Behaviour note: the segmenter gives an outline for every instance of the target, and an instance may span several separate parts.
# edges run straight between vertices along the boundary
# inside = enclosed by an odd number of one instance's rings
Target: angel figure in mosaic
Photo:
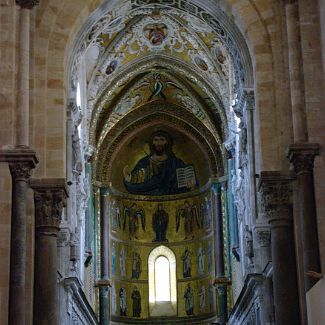
[[[125,229],[126,223],[128,220],[129,228],[129,238],[130,240],[134,239],[138,239],[138,234],[139,224],[141,221],[141,225],[144,232],[145,230],[145,222],[146,224],[145,218],[145,214],[144,210],[135,203],[134,203],[129,207],[125,207],[124,210],[124,214],[125,222],[123,228],[124,231]]]
[[[199,225],[198,217],[198,212],[197,208],[195,204],[191,205],[186,199],[183,206],[178,209],[176,215],[176,232],[178,232],[180,226],[180,222],[183,217],[184,221],[184,226],[185,236],[184,240],[188,239],[190,237],[194,237],[193,233],[195,221],[198,227]]]

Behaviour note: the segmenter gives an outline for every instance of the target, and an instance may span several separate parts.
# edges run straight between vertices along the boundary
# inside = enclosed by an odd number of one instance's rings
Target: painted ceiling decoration
[[[99,130],[97,122],[100,121],[100,116],[105,113],[103,112],[107,106],[111,112],[112,108],[112,103],[118,96],[119,93],[123,93],[126,85],[130,83],[130,80],[135,80],[137,76],[149,73],[154,70],[159,72],[163,66],[163,70],[172,73],[174,76],[173,80],[180,79],[189,86],[182,86],[193,94],[197,93],[204,105],[212,110],[217,112],[217,116],[215,118],[222,121],[222,127],[227,126],[227,119],[231,121],[232,117],[229,110],[225,112],[224,107],[220,99],[220,94],[218,93],[218,89],[214,89],[212,85],[206,83],[206,82],[192,67],[188,67],[180,61],[173,59],[155,55],[156,56],[149,56],[132,64],[108,85],[102,96],[98,98],[90,99],[87,107],[92,110],[92,124],[90,127],[90,134],[91,142],[95,143],[94,132],[95,129]],[[187,101],[188,110],[193,110],[193,109]],[[177,88],[169,86],[168,88],[177,90]],[[154,97],[150,99],[158,99],[160,98]],[[201,114],[197,114],[201,120]],[[146,100],[148,100],[150,95],[147,96]],[[183,97],[183,102],[187,99]],[[226,129],[223,133],[227,134]],[[173,99],[167,99],[173,102]],[[192,87],[196,86],[194,90]],[[90,108],[95,107],[94,110]]]
[[[251,64],[245,43],[236,27],[218,6],[218,1],[206,1],[205,8],[197,1],[167,0],[147,1],[139,0],[129,1],[107,1],[95,12],[81,31],[74,49],[74,59],[71,63],[72,76],[71,83],[71,93],[75,92],[79,78],[78,67],[83,60],[86,66],[87,110],[85,118],[87,144],[94,152],[94,160],[97,164],[97,178],[106,179],[109,173],[114,144],[128,137],[127,131],[133,133],[131,125],[140,125],[157,114],[165,117],[165,122],[180,128],[187,134],[199,138],[203,134],[206,140],[199,141],[205,151],[210,167],[218,162],[219,166],[211,168],[211,173],[220,175],[225,167],[223,143],[228,139],[236,128],[235,112],[239,111],[244,88],[251,86]],[[174,122],[169,121],[165,114],[169,115]]]

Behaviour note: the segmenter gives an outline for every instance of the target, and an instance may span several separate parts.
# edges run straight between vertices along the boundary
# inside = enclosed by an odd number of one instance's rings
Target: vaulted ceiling
[[[71,63],[72,75],[72,89],[80,77],[79,68],[81,62],[85,68],[84,78],[87,90],[87,136],[94,152],[98,175],[102,175],[104,170],[110,163],[110,158],[118,147],[112,144],[120,143],[139,125],[159,120],[175,127],[198,141],[206,153],[211,166],[222,165],[223,155],[223,144],[236,127],[234,112],[240,103],[243,88],[251,85],[251,66],[246,45],[234,24],[213,1],[148,1],[135,0],[131,1],[109,1],[96,11],[81,32],[75,46],[75,53]],[[212,173],[222,174],[222,166],[210,169]]]

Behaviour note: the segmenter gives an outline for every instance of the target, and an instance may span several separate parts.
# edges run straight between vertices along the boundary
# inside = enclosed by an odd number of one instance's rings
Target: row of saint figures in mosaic
[[[215,311],[215,300],[214,293],[215,289],[213,285],[210,283],[199,282],[197,288],[192,288],[195,286],[191,283],[187,283],[185,287],[181,289],[181,293],[179,295],[179,304],[184,304],[179,306],[179,310],[184,310],[184,314],[188,316],[194,316],[209,313]],[[128,293],[128,288],[122,286],[117,291],[117,292],[113,298],[112,313],[115,315],[138,318],[143,317],[143,312],[146,306],[143,301],[141,293],[137,286],[133,286],[132,291]],[[131,302],[131,309],[128,308],[129,302]],[[118,301],[118,308],[117,309],[117,303]]]
[[[194,202],[187,200],[171,211],[168,204],[157,203],[154,212],[149,215],[149,222],[148,221],[148,213],[142,205],[136,202],[127,204],[123,204],[114,199],[110,204],[111,228],[112,232],[121,232],[127,235],[129,240],[139,240],[142,233],[148,232],[148,223],[150,223],[154,236],[151,241],[161,243],[168,242],[167,233],[170,227],[176,231],[174,233],[185,236],[178,239],[189,240],[194,238],[196,233],[201,231],[208,232],[212,230],[212,205],[210,197],[205,197],[203,201],[199,202]]]
[[[132,252],[127,252],[126,247],[122,245],[118,248],[118,244],[112,241],[111,256],[111,275],[115,278],[136,280],[146,277],[141,277],[142,271],[147,268],[143,266],[145,262],[147,265],[147,260],[143,261],[138,249],[131,248]],[[178,258],[177,265],[181,265],[183,279],[195,276],[201,276],[209,274],[213,271],[213,252],[212,241],[200,243],[197,249],[188,247],[187,246]],[[196,268],[195,275],[193,271],[193,265]],[[128,259],[129,263],[126,263]]]

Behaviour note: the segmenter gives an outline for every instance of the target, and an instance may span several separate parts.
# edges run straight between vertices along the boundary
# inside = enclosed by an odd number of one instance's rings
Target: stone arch
[[[148,260],[149,287],[149,308],[151,316],[164,316],[159,314],[159,306],[156,305],[155,292],[155,263],[156,259],[162,256],[166,257],[169,262],[170,270],[170,297],[171,295],[170,303],[174,312],[175,316],[177,312],[177,298],[176,263],[176,258],[174,252],[169,248],[163,245],[160,245],[152,250],[149,255]]]
[[[108,182],[109,176],[112,170],[112,165],[116,153],[123,145],[128,138],[133,136],[143,128],[150,125],[161,123],[175,127],[176,125],[182,132],[188,136],[195,142],[199,143],[202,147],[207,156],[207,161],[212,174],[215,176],[222,176],[225,172],[227,168],[224,159],[225,155],[221,139],[213,134],[199,122],[194,120],[190,124],[182,118],[190,116],[190,114],[180,107],[171,104],[168,110],[166,103],[157,107],[155,112],[150,111],[150,105],[146,106],[147,112],[140,118],[136,118],[137,112],[130,113],[127,117],[129,121],[122,121],[116,125],[103,141],[102,146],[95,151],[94,158],[94,164],[96,171],[93,176],[99,181]],[[179,108],[179,117],[172,111]],[[129,127],[122,128],[118,125],[124,123]]]
[[[38,119],[34,121],[35,131],[32,140],[41,159],[45,163],[37,168],[37,174],[46,174],[54,176],[64,175],[65,149],[65,107],[70,94],[70,86],[65,82],[66,78],[71,72],[70,58],[76,54],[72,40],[79,38],[80,32],[90,25],[93,18],[86,22],[86,20],[92,11],[97,7],[95,17],[105,6],[105,8],[117,2],[113,1],[106,2],[94,1],[83,5],[74,2],[70,11],[67,7],[59,7],[57,2],[51,1],[46,5],[42,5],[37,9],[36,18],[37,30],[34,38],[43,45],[34,51],[39,58],[35,62],[35,73],[41,77],[34,89],[40,94],[35,97],[35,109],[40,111],[42,107],[47,107],[46,112],[40,112]],[[261,151],[260,165],[264,166],[262,157],[265,156],[272,159],[269,163],[274,168],[279,162],[277,145],[269,146],[268,141],[269,135],[277,131],[276,119],[265,112],[274,111],[275,105],[274,98],[270,98],[270,92],[274,91],[274,80],[272,75],[268,81],[262,80],[268,70],[273,73],[274,66],[272,62],[271,67],[263,68],[263,62],[267,59],[273,61],[271,49],[272,39],[267,32],[272,26],[271,20],[273,9],[264,1],[259,1],[254,7],[250,1],[241,2],[237,1],[231,4],[226,0],[224,10],[233,15],[234,20],[247,40],[254,66],[256,97],[256,101],[258,112],[256,119],[260,121],[257,126],[256,130],[261,139],[257,144]],[[67,42],[57,49],[57,37],[51,37],[56,29],[62,29],[63,37]],[[212,13],[216,11],[217,5],[208,0],[204,8],[213,8]],[[56,142],[56,149],[49,148],[50,142]],[[47,113],[53,123],[45,122]],[[263,35],[255,32],[261,28],[265,31]],[[40,52],[44,50],[44,46],[48,55],[44,57]],[[73,12],[78,14],[66,17],[68,12]],[[38,140],[41,133],[43,137],[43,141]],[[55,61],[54,65],[48,64]],[[46,98],[51,98],[47,103]],[[59,155],[58,159],[52,159]]]
[[[196,82],[211,96],[215,104],[215,108],[216,112],[211,112],[211,114],[217,114],[221,122],[220,128],[222,129],[226,139],[229,132],[228,129],[228,123],[231,118],[229,112],[227,115],[227,110],[221,100],[221,95],[218,90],[214,89],[212,84],[199,75],[195,70],[188,67],[183,63],[180,60],[172,59],[166,56],[155,56],[150,56],[136,62],[135,62],[124,70],[114,79],[107,85],[105,85],[98,95],[97,101],[92,104],[91,102],[89,107],[93,107],[90,128],[90,145],[95,145],[95,134],[100,112],[112,93],[120,84],[124,84],[126,81],[136,77],[136,75],[147,72],[149,70],[161,67],[161,66],[172,69],[178,74],[183,77],[186,76],[187,72],[192,74],[195,78]],[[158,60],[160,64],[156,64]]]

